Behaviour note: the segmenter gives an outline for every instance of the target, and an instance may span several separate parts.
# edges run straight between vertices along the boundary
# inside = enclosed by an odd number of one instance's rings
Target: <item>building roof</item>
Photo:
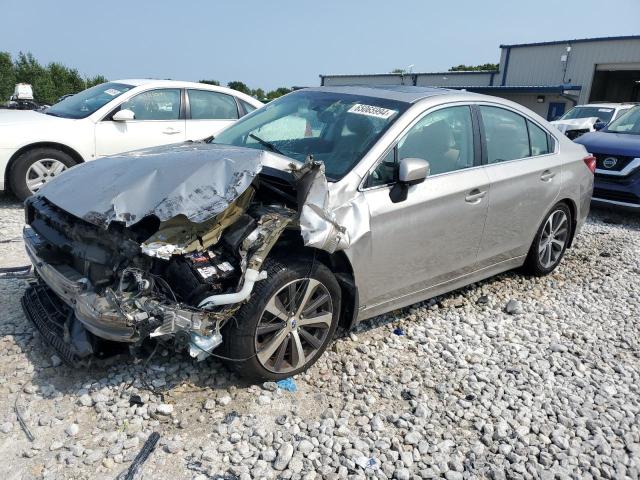
[[[564,44],[570,44],[590,42],[617,41],[615,40],[640,40],[640,35],[629,35],[627,36],[619,36],[599,37],[578,39],[564,40],[541,42],[514,44],[501,44],[499,48],[514,48],[521,47],[542,46]]]
[[[452,86],[447,88],[466,90],[479,93],[501,92],[516,93],[561,93],[565,91],[580,91],[583,86],[575,85],[543,85],[521,86],[511,86],[507,85],[505,86]]]
[[[485,74],[499,73],[499,70],[474,70],[470,71],[455,71],[437,72],[433,72],[389,73],[373,73],[369,74],[365,73],[355,74],[320,74],[320,78],[327,77],[335,78],[333,77],[364,77],[375,76],[379,77],[384,76],[409,76],[416,75],[420,76],[425,75],[452,75]]]
[[[381,98],[409,103],[413,103],[424,98],[440,95],[449,94],[457,94],[462,93],[457,90],[453,90],[445,88],[424,87],[420,87],[404,85],[352,85],[348,86],[333,86],[313,87],[306,90],[313,91],[332,92],[339,93],[360,95]]]

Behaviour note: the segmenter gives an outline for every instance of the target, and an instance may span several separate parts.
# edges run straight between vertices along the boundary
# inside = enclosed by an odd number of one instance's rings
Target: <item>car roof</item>
[[[176,80],[148,79],[121,79],[112,81],[110,82],[130,85],[134,87],[147,86],[151,87],[180,88],[191,88],[209,90],[228,93],[229,94],[233,93],[233,95],[256,105],[264,105],[260,101],[242,92],[226,87],[202,83]]]
[[[409,103],[414,103],[425,98],[441,95],[458,95],[462,96],[477,95],[464,91],[431,87],[422,87],[402,85],[374,85],[370,86],[355,85],[351,86],[327,86],[306,88],[305,91],[315,91],[341,93],[359,95],[372,97],[399,101]]]

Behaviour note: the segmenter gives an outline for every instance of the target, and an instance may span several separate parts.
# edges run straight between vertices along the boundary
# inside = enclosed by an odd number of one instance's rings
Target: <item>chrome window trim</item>
[[[417,123],[425,116],[441,109],[456,106],[486,106],[502,108],[516,114],[533,123],[554,139],[554,151],[539,155],[535,155],[489,164],[479,165],[443,173],[430,175],[427,179],[456,172],[495,165],[504,164],[530,159],[536,159],[559,154],[560,143],[557,136],[553,134],[539,122],[522,112],[508,105],[486,101],[473,101],[465,100],[444,103],[426,109],[416,116],[407,127],[401,131],[379,157],[360,182],[357,190],[362,192],[394,185],[394,183],[390,183],[368,187],[364,186],[368,178],[375,169],[388,154],[390,150],[396,147],[400,139]]]

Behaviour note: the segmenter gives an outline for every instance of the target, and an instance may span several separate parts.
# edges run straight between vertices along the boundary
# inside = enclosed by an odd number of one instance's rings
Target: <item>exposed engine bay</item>
[[[312,237],[320,231],[324,248],[332,251],[345,242],[346,229],[340,226],[329,211],[313,207],[314,217],[301,221],[302,206],[313,204],[310,191],[319,189],[325,199],[326,182],[321,165],[311,160],[305,165],[289,164],[288,171],[263,164],[268,152],[247,149],[196,145],[153,149],[137,158],[115,157],[93,162],[71,170],[26,201],[25,245],[39,279],[73,311],[73,318],[65,322],[66,336],[76,356],[81,358],[92,354],[91,344],[82,333],[83,328],[99,338],[136,345],[148,338],[172,342],[177,349],[187,349],[192,357],[202,360],[222,343],[221,329],[251,293],[255,283],[267,277],[261,266],[278,241],[281,249],[289,237],[300,243],[300,232]],[[94,187],[82,189],[79,183],[88,173],[92,176],[108,175],[115,180],[120,175],[126,180],[105,182],[102,193]],[[185,152],[180,171],[185,172],[182,179],[174,166]],[[313,226],[327,222],[320,230]],[[330,239],[324,230],[333,232]]]

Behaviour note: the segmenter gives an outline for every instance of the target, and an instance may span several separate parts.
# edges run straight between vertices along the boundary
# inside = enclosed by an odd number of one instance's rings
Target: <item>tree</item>
[[[404,74],[408,72],[404,69],[400,68],[395,68],[389,73],[396,74]]]
[[[263,100],[266,96],[266,94],[264,90],[260,88],[257,88],[252,91],[251,95],[255,98],[259,100]]]
[[[499,67],[499,64],[489,63],[485,63],[485,64],[473,66],[469,66],[462,64],[450,68],[449,71],[493,71],[497,71]]]
[[[7,52],[0,52],[0,103],[6,101],[13,92],[16,81],[11,55]]]
[[[241,92],[246,94],[251,95],[251,89],[244,83],[240,81],[231,81],[226,85],[230,88]]]
[[[220,86],[220,82],[216,80],[210,79],[212,80],[199,80],[199,83],[207,84],[209,85]]]
[[[53,62],[44,67],[37,61],[31,53],[20,52],[14,61],[8,52],[0,52],[0,102],[5,101],[13,92],[16,83],[27,83],[32,85],[35,100],[40,103],[51,104],[56,102],[58,98],[66,94],[73,94],[92,86],[108,81],[104,76],[100,75],[84,78],[80,75],[77,69],[68,67],[58,62]]]
[[[275,99],[292,91],[292,89],[285,87],[281,87],[274,90],[268,92],[266,95],[267,100],[270,101]]]
[[[86,88],[90,88],[97,85],[108,82],[107,78],[101,75],[97,75],[93,77],[87,77],[85,78],[85,82]]]
[[[47,103],[55,102],[60,96],[70,93],[76,93],[85,89],[85,82],[76,69],[71,69],[59,63],[49,63],[47,68],[49,76],[53,85],[52,97],[46,99]]]

